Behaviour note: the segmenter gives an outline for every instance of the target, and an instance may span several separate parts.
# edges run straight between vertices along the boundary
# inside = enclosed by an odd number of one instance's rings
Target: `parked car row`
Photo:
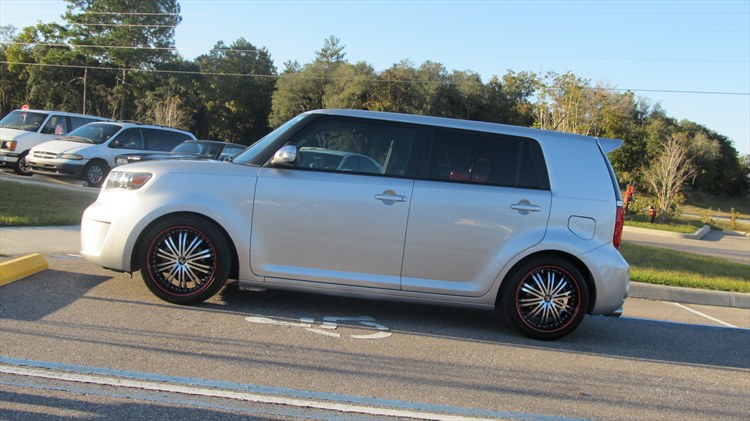
[[[0,121],[0,166],[11,167],[20,175],[31,175],[31,170],[27,163],[26,158],[32,148],[46,142],[68,134],[86,124],[97,121],[106,121],[110,119],[87,115],[54,111],[36,110],[13,110]]]
[[[12,167],[18,174],[27,175],[34,173],[84,180],[89,186],[100,187],[111,169],[118,165],[145,159],[170,158],[227,160],[244,150],[245,146],[225,142],[205,141],[196,142],[196,137],[191,133],[173,128],[129,122],[114,121],[104,118],[79,114],[37,110],[14,110],[0,121],[0,166]]]

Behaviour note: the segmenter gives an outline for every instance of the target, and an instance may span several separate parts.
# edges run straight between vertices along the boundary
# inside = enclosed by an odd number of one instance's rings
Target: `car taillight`
[[[616,217],[614,233],[613,242],[614,246],[619,249],[621,242],[622,234],[624,223],[624,218],[625,214],[624,210],[622,206],[617,206],[616,211]]]

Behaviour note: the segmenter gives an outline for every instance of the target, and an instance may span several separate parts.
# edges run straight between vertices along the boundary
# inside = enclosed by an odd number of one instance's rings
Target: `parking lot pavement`
[[[623,318],[590,317],[570,336],[555,342],[533,341],[500,324],[493,312],[361,300],[277,291],[241,292],[232,284],[203,304],[192,306],[171,305],[154,298],[138,276],[108,272],[78,257],[49,254],[50,270],[3,287],[0,297],[0,355],[14,360],[43,361],[48,368],[74,365],[84,372],[143,373],[166,382],[176,378],[195,385],[194,379],[221,385],[251,385],[253,391],[280,391],[300,396],[436,408],[441,405],[503,414],[512,419],[566,418],[605,419],[749,419],[750,405],[747,400],[748,349],[750,330],[727,327],[670,303],[628,300]],[[68,396],[45,400],[63,390],[59,385],[38,385],[36,395],[21,386],[32,381],[11,377],[14,400],[0,399],[0,419],[5,405],[25,405],[26,398],[46,403],[48,409],[71,402]],[[718,312],[697,306],[686,306],[729,324],[740,325],[741,309],[723,309]],[[115,401],[114,411],[126,408]]]

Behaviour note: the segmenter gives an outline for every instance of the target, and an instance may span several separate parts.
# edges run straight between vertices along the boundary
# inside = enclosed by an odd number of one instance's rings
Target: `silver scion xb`
[[[342,295],[490,309],[500,307],[511,324],[527,335],[539,339],[556,339],[572,332],[587,314],[619,314],[629,286],[629,266],[618,251],[623,217],[618,185],[606,154],[620,145],[621,141],[487,123],[409,115],[347,110],[321,110],[305,113],[288,122],[237,156],[231,164],[209,161],[159,161],[136,163],[116,168],[109,175],[96,202],[87,209],[82,220],[82,254],[92,262],[115,271],[140,272],[148,288],[161,299],[178,304],[198,303],[218,293],[228,278],[237,279],[240,289],[275,288]]]

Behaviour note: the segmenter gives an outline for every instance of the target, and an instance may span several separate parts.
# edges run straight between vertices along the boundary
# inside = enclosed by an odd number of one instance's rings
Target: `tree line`
[[[181,22],[177,0],[69,0],[63,24],[43,23],[21,29],[0,26],[0,115],[25,104],[40,109],[55,109],[173,126],[193,132],[196,136],[250,144],[300,112],[321,108],[347,108],[399,112],[503,123],[625,140],[622,147],[609,156],[622,183],[646,184],[645,176],[672,143],[688,150],[684,164],[690,166],[692,176],[686,183],[697,191],[736,197],[749,194],[750,158],[739,156],[730,139],[695,122],[673,119],[659,106],[628,92],[619,92],[601,83],[595,84],[570,72],[563,74],[507,71],[484,82],[478,73],[466,70],[449,70],[439,62],[427,61],[418,65],[406,59],[382,71],[365,62],[349,63],[343,43],[334,36],[327,38],[311,63],[285,62],[278,71],[269,51],[241,38],[228,45],[219,40],[211,50],[190,61],[178,55],[174,47],[174,28]]]

